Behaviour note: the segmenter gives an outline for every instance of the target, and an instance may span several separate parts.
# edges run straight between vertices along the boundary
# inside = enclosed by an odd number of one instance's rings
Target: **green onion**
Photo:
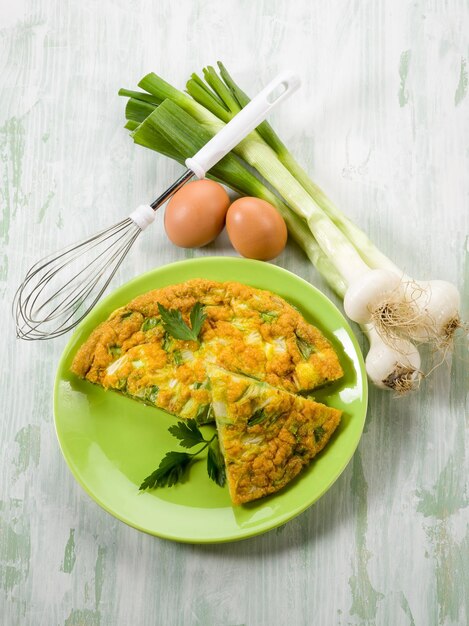
[[[139,125],[139,122],[137,122],[133,120],[128,120],[125,125],[124,128],[125,128],[131,131],[135,130]]]
[[[149,330],[161,324],[161,319],[156,317],[151,317],[146,319],[143,323],[140,329],[144,332]]]
[[[227,110],[231,112],[232,116],[240,111],[242,107],[237,102],[236,98],[219,77],[213,67],[209,66],[203,70],[205,80],[219,98],[224,104]]]
[[[152,104],[139,100],[132,98],[130,98],[127,103],[125,113],[127,120],[135,121],[139,123],[143,121],[153,112],[155,108]]]
[[[186,90],[195,100],[201,104],[212,113],[225,122],[229,122],[232,116],[221,99],[212,90],[211,91],[199,77],[193,74],[191,78],[186,84]]]
[[[118,93],[119,96],[122,96],[132,98],[156,105],[160,104],[160,102],[157,98],[152,95],[147,93],[121,88]]]

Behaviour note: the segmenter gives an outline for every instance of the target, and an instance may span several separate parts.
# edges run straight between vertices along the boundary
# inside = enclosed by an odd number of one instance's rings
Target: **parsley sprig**
[[[158,302],[158,307],[165,330],[175,338],[182,340],[190,340],[198,342],[198,337],[206,317],[204,310],[204,306],[198,301],[191,310],[190,315],[190,319],[191,327],[189,327],[183,319],[180,311],[176,309],[168,309]]]
[[[203,444],[201,448],[194,453],[171,451],[166,453],[158,467],[153,473],[146,477],[140,486],[140,490],[171,486],[181,481],[188,467],[195,457],[208,448],[207,463],[207,472],[210,478],[220,486],[224,486],[226,481],[226,475],[224,459],[219,446],[218,436],[216,432],[210,439],[205,439],[199,428],[195,419],[189,419],[177,423],[169,428],[169,432],[177,439],[182,447],[189,449],[199,444]]]

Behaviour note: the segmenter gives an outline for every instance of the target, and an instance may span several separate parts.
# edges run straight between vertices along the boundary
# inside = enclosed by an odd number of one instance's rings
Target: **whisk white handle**
[[[137,224],[142,231],[146,229],[155,219],[156,213],[150,205],[139,205],[128,217]]]
[[[270,83],[220,131],[193,157],[186,160],[185,165],[199,178],[203,178],[205,174],[247,135],[261,123],[272,109],[289,96],[300,86],[300,80],[298,76],[290,73],[282,73]]]

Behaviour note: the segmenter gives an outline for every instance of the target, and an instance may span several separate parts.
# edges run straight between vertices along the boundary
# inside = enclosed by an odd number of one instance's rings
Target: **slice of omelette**
[[[242,504],[279,491],[295,477],[327,443],[340,422],[341,411],[326,406],[257,381],[214,367],[210,370],[212,401],[221,449],[225,459],[226,471],[230,495],[234,504]]]
[[[201,423],[213,420],[210,391],[206,370],[207,364],[213,364],[234,372],[248,375],[293,393],[312,389],[341,377],[343,372],[333,347],[317,328],[306,322],[298,311],[277,295],[234,282],[221,283],[202,279],[195,279],[143,294],[112,313],[91,335],[78,351],[72,363],[72,371],[79,376],[104,387],[121,391],[129,396],[157,406],[183,418],[196,418]],[[185,322],[189,323],[190,312],[198,301],[203,305],[206,318],[197,341],[177,340],[165,329],[157,304],[180,311]]]

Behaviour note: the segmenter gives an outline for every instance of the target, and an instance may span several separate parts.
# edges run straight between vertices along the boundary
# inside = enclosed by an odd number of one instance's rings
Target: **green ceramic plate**
[[[364,425],[367,403],[367,385],[363,359],[355,337],[341,313],[321,292],[293,274],[270,264],[237,258],[212,257],[178,262],[147,273],[122,286],[100,303],[80,325],[65,349],[59,364],[55,385],[54,408],[57,434],[64,457],[77,481],[96,502],[115,517],[140,530],[165,538],[184,542],[203,543],[233,541],[259,534],[281,525],[305,510],[327,491],[345,468],[357,447]],[[300,476],[278,494],[244,506],[232,507],[227,488],[220,488],[208,478],[204,462],[194,463],[184,484],[147,492],[139,492],[138,488],[142,480],[156,468],[165,452],[175,447],[176,440],[167,432],[175,418],[155,408],[144,405],[81,380],[68,372],[73,356],[95,326],[106,318],[115,309],[143,292],[181,282],[192,278],[206,278],[220,281],[235,280],[255,287],[268,289],[277,293],[299,309],[308,321],[319,327],[335,346],[345,371],[344,379],[317,393],[317,399],[344,411],[341,424],[326,448]]]

